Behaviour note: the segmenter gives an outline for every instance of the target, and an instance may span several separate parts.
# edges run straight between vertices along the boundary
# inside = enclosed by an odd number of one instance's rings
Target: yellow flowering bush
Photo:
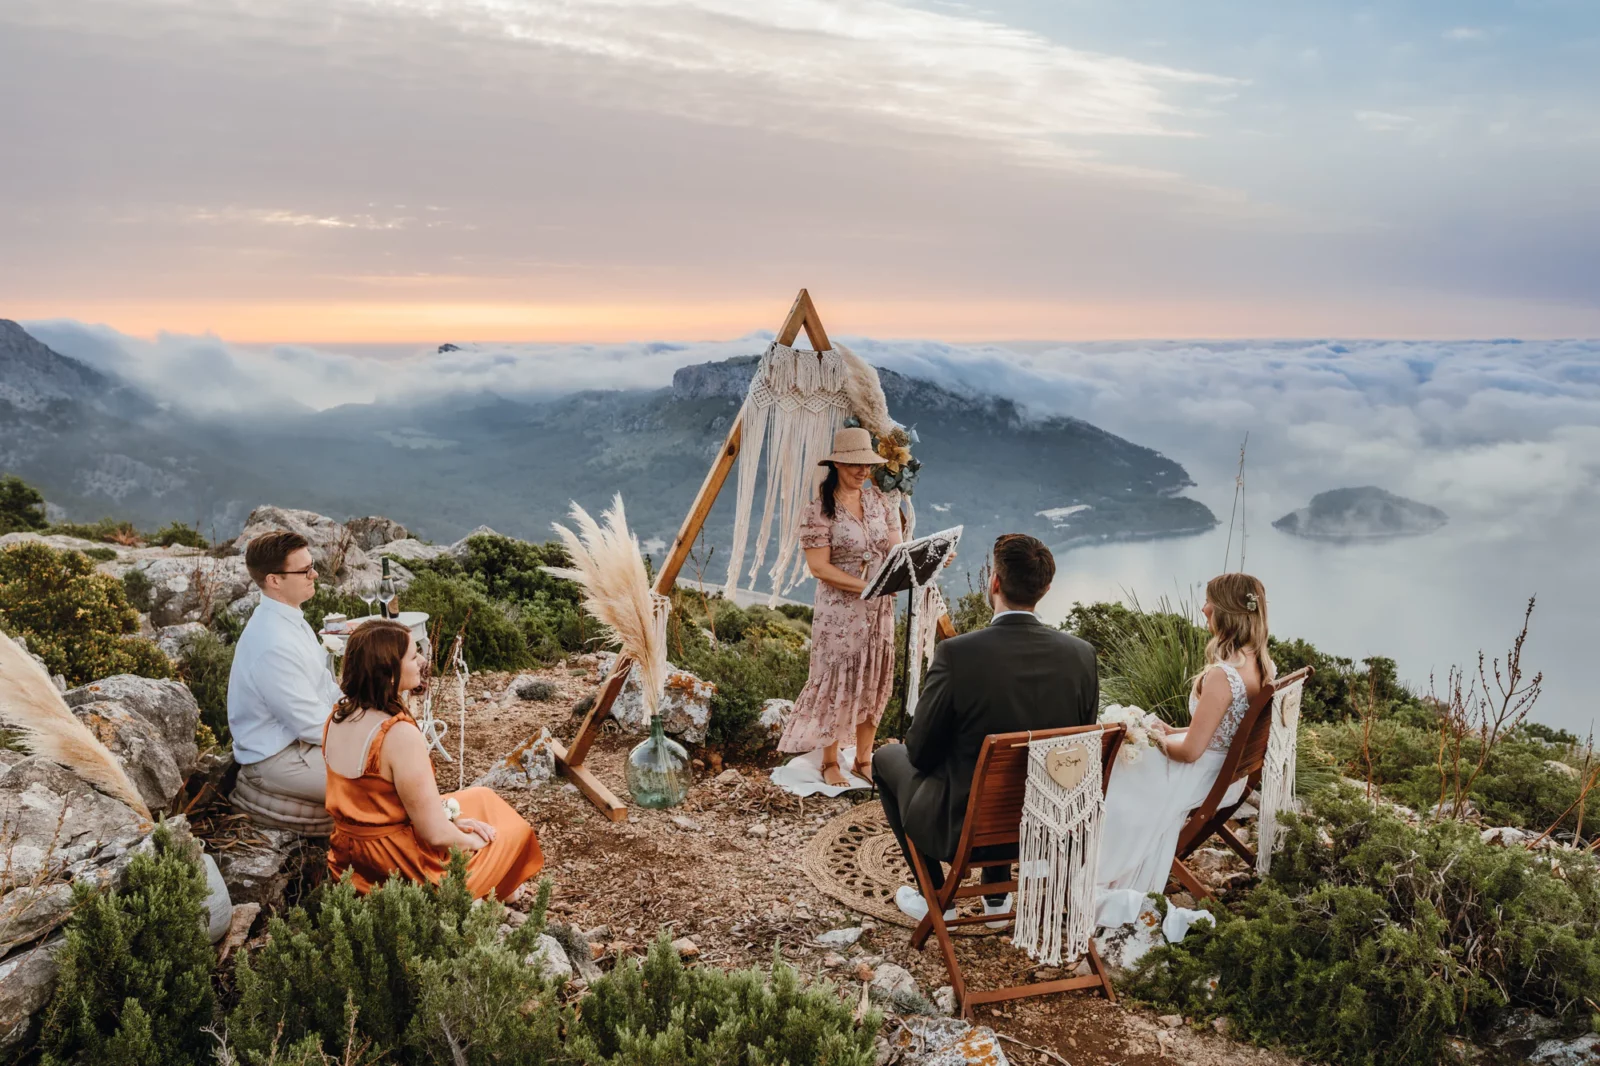
[[[137,638],[138,612],[129,604],[122,582],[96,571],[93,561],[77,551],[57,551],[39,543],[25,543],[0,550],[0,627],[9,634],[26,636],[30,650],[41,657],[52,674],[63,674],[70,685],[79,685],[117,673],[130,673],[148,677],[170,677],[173,669],[163,653],[152,642]]]

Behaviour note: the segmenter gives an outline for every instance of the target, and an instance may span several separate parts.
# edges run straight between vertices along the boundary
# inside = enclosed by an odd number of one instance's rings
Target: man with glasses
[[[228,723],[233,736],[233,755],[240,767],[231,802],[261,825],[323,837],[332,826],[325,809],[326,773],[321,747],[322,730],[335,702],[343,695],[329,670],[326,651],[302,612],[302,605],[314,595],[317,575],[307,540],[297,533],[275,530],[252,539],[245,552],[246,566],[262,597],[236,644],[228,691]]]

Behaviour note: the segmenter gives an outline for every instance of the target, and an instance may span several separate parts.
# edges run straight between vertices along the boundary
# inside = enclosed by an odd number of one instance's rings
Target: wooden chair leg
[[[1092,937],[1089,942],[1088,952],[1091,972],[1099,978],[1101,988],[1111,1005],[1116,1003],[1116,995],[1107,970],[1099,955]]]
[[[1225,825],[1218,826],[1215,831],[1217,836],[1244,861],[1253,867],[1256,861],[1256,853],[1242,842],[1234,832]]]
[[[1174,859],[1171,871],[1171,877],[1178,882],[1181,886],[1198,900],[1211,897],[1212,893],[1181,860]]]
[[[966,997],[964,979],[955,954],[953,943],[949,930],[945,923],[938,893],[933,889],[927,866],[915,844],[908,842],[914,871],[923,899],[929,903],[928,913],[913,935],[913,946],[919,949],[926,938],[925,926],[931,928],[939,943],[950,977],[957,1005],[962,1008],[962,1017],[966,1017]]]

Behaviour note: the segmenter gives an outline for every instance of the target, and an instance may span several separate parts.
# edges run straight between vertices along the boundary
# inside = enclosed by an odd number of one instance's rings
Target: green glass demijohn
[[[626,768],[626,782],[635,804],[646,808],[661,809],[679,806],[686,799],[691,777],[687,749],[666,735],[661,715],[653,715],[650,736],[630,751]]]

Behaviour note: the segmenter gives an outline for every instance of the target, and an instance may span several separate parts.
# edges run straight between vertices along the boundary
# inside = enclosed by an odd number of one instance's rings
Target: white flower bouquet
[[[442,799],[442,804],[445,815],[450,821],[454,822],[460,817],[461,809],[459,801],[452,797],[447,797]]]
[[[1099,713],[1098,721],[1102,724],[1124,726],[1125,736],[1119,755],[1122,761],[1131,764],[1141,760],[1146,749],[1154,749],[1161,734],[1159,717],[1136,706],[1128,705],[1110,704]]]

